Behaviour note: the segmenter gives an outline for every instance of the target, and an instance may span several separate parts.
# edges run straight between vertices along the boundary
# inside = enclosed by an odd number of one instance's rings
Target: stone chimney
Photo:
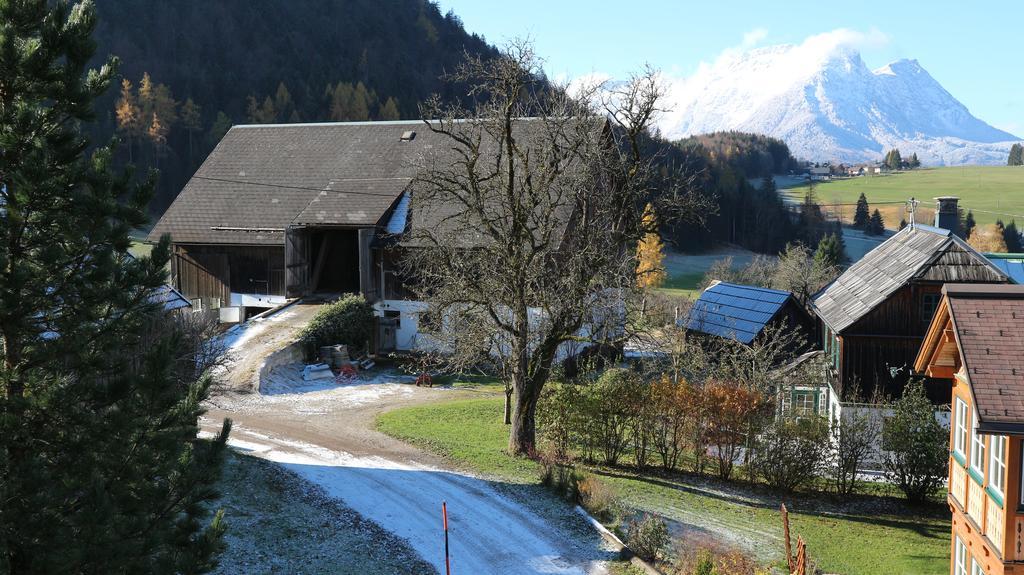
[[[955,234],[959,234],[960,220],[959,215],[958,202],[959,198],[954,196],[935,197],[936,204],[934,226],[948,230]]]

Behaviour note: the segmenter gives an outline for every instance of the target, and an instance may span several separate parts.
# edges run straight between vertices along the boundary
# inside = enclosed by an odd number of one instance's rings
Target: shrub
[[[708,425],[707,430],[709,441],[716,449],[719,476],[723,479],[729,479],[741,447],[764,414],[767,403],[762,393],[728,382],[710,382],[705,385],[703,392],[708,412]]]
[[[589,415],[593,425],[596,443],[603,456],[604,464],[615,465],[627,447],[629,439],[628,432],[636,415],[635,411],[640,403],[636,398],[641,389],[647,387],[638,374],[627,369],[613,368],[604,372],[596,382],[590,386],[591,401],[587,402],[591,408]]]
[[[718,575],[713,556],[711,552],[706,549],[702,549],[698,553],[695,565],[693,571],[693,575]]]
[[[613,489],[604,482],[592,475],[585,475],[577,482],[577,488],[580,505],[595,517],[605,522],[612,521],[616,517],[619,505],[617,497]]]
[[[565,465],[548,460],[541,460],[540,482],[559,496],[575,504],[580,498],[579,486],[583,476],[573,465]]]
[[[829,446],[829,435],[827,422],[823,419],[816,417],[802,420],[780,419],[767,426],[758,439],[753,460],[751,464],[755,472],[763,478],[768,485],[774,489],[785,492],[791,492],[810,481],[820,472]]]
[[[770,572],[747,554],[736,549],[711,547],[702,545],[694,550],[691,545],[677,545],[680,550],[678,559],[675,563],[674,575],[766,575]]]
[[[883,431],[883,445],[886,450],[885,465],[889,479],[899,487],[910,502],[923,502],[943,483],[948,471],[948,433],[935,418],[933,406],[925,394],[922,382],[914,379],[905,389],[902,397],[893,404],[893,415],[885,424]]]
[[[636,555],[645,560],[650,561],[658,560],[669,540],[667,525],[663,520],[656,516],[646,513],[639,521],[631,520],[627,527],[626,544]]]
[[[371,336],[374,323],[374,311],[361,295],[346,295],[337,301],[323,306],[314,316],[300,334],[301,340],[306,344],[307,350],[312,349],[314,354],[319,346],[341,344],[357,349],[365,348]]]
[[[580,440],[581,434],[583,400],[579,384],[551,382],[544,387],[537,409],[538,432],[549,448],[555,461],[564,461],[569,459],[573,446]]]
[[[844,411],[841,422],[833,424],[830,460],[828,471],[829,482],[836,494],[843,496],[853,495],[857,486],[857,475],[868,458],[872,455],[879,440],[880,432],[878,420],[867,410],[858,411],[855,407]]]

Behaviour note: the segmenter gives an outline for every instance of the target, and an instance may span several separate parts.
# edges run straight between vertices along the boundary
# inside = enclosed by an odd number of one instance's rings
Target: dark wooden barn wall
[[[272,246],[226,246],[204,245],[175,245],[172,262],[175,287],[190,299],[201,298],[205,300],[218,297],[224,306],[230,304],[230,293],[254,293],[276,295],[284,295],[284,247]]]

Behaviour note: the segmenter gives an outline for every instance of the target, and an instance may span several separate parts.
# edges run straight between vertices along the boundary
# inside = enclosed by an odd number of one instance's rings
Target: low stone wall
[[[305,344],[301,341],[294,341],[283,348],[268,355],[263,361],[260,366],[254,386],[259,392],[263,392],[263,383],[270,373],[274,368],[283,365],[303,362],[305,355],[304,350]]]

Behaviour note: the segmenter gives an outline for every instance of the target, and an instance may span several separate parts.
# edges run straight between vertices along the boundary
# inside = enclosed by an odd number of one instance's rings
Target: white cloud
[[[756,28],[744,34],[741,47],[745,49],[749,49],[754,47],[763,41],[767,37],[768,31],[764,28]]]

